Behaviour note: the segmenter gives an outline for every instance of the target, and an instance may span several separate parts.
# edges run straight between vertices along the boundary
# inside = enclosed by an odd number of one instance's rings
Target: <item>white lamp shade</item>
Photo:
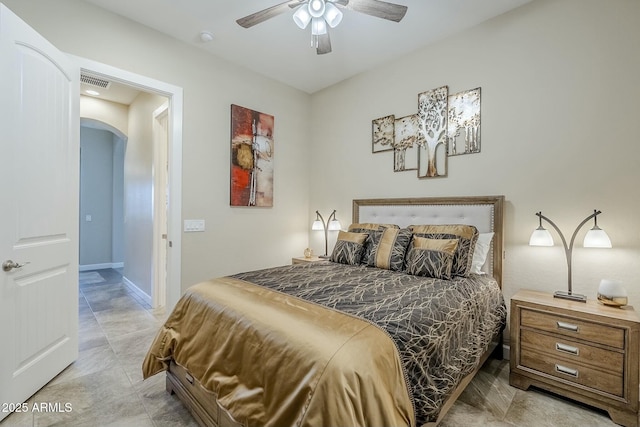
[[[325,230],[324,229],[323,222],[318,219],[314,221],[312,225],[312,230],[319,231]]]
[[[323,16],[325,12],[326,8],[325,1],[323,0],[310,0],[308,4],[308,10],[310,15],[314,18],[319,18]]]
[[[315,36],[323,35],[327,33],[327,25],[326,21],[322,18],[313,18],[311,24],[312,28],[311,26],[312,35]]]
[[[612,244],[609,237],[605,231],[596,226],[588,231],[584,238],[583,245],[586,248],[612,248]]]
[[[343,14],[336,6],[329,2],[327,2],[325,7],[326,9],[324,16],[324,18],[329,26],[334,29],[341,21],[343,17]]]
[[[340,222],[336,219],[334,219],[330,221],[328,226],[328,230],[333,231],[341,230],[341,226]]]
[[[532,246],[554,246],[553,239],[549,231],[541,227],[539,227],[533,232],[530,238],[529,245]]]
[[[302,29],[305,29],[311,21],[312,18],[308,11],[308,7],[304,6],[299,7],[297,11],[293,15],[293,19],[297,26]]]

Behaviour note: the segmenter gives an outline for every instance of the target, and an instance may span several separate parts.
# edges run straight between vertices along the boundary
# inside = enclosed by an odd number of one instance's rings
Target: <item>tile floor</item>
[[[0,427],[17,426],[144,426],[197,426],[192,417],[177,399],[165,392],[164,375],[160,374],[142,382],[141,364],[147,349],[165,316],[163,312],[156,312],[127,290],[118,271],[109,269],[96,271],[99,275],[81,273],[79,300],[79,359],[28,400],[29,408],[35,403],[48,402],[71,403],[73,411],[66,413],[42,413],[38,412],[14,413],[0,423]],[[509,362],[492,360],[487,363],[461,396],[441,424],[442,427],[474,426],[491,427],[537,426],[544,427],[578,426],[583,427],[615,426],[605,413],[533,389],[526,392],[508,386]]]

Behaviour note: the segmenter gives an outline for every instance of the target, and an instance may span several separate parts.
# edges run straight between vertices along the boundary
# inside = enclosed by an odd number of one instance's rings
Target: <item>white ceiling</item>
[[[234,63],[309,93],[317,91],[357,74],[421,48],[433,42],[480,23],[531,1],[527,0],[393,0],[392,2],[408,6],[408,12],[400,24],[343,9],[344,17],[340,25],[330,31],[333,52],[319,56],[310,46],[311,38],[310,29],[300,30],[292,20],[293,11],[278,16],[248,29],[242,28],[236,23],[237,19],[282,2],[282,0],[84,0],[140,23]],[[215,38],[209,42],[201,42],[199,35],[201,31],[210,31]]]

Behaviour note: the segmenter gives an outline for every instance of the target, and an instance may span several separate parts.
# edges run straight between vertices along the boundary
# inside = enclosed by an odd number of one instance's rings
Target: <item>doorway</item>
[[[166,248],[166,269],[165,267],[166,280],[152,280],[153,288],[151,292],[152,298],[152,304],[161,304],[163,299],[166,311],[171,311],[181,294],[181,201],[182,171],[182,113],[183,97],[182,88],[110,66],[79,57],[72,57],[80,66],[81,72],[133,87],[141,91],[166,97],[168,100],[165,119],[160,115],[160,120],[165,120],[166,128],[166,185],[154,184],[153,198],[157,198],[156,189],[166,187],[167,200],[166,205],[166,226],[160,227],[155,225],[155,217],[153,230],[154,252],[158,250],[156,246],[164,244]],[[159,273],[157,269],[157,257],[154,257],[151,275],[156,278]],[[160,281],[167,285],[163,293],[161,289]],[[125,207],[125,222],[128,214]],[[162,229],[166,230],[163,234]]]
[[[127,136],[108,124],[81,116],[80,123],[80,185],[79,272],[112,268],[122,270],[124,263],[124,158]]]

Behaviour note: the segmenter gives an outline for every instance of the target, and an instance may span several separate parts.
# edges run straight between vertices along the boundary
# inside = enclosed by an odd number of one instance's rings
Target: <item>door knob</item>
[[[27,262],[22,264],[15,262],[11,260],[6,260],[6,261],[2,263],[2,267],[3,271],[8,272],[15,268],[20,268],[29,263]]]

